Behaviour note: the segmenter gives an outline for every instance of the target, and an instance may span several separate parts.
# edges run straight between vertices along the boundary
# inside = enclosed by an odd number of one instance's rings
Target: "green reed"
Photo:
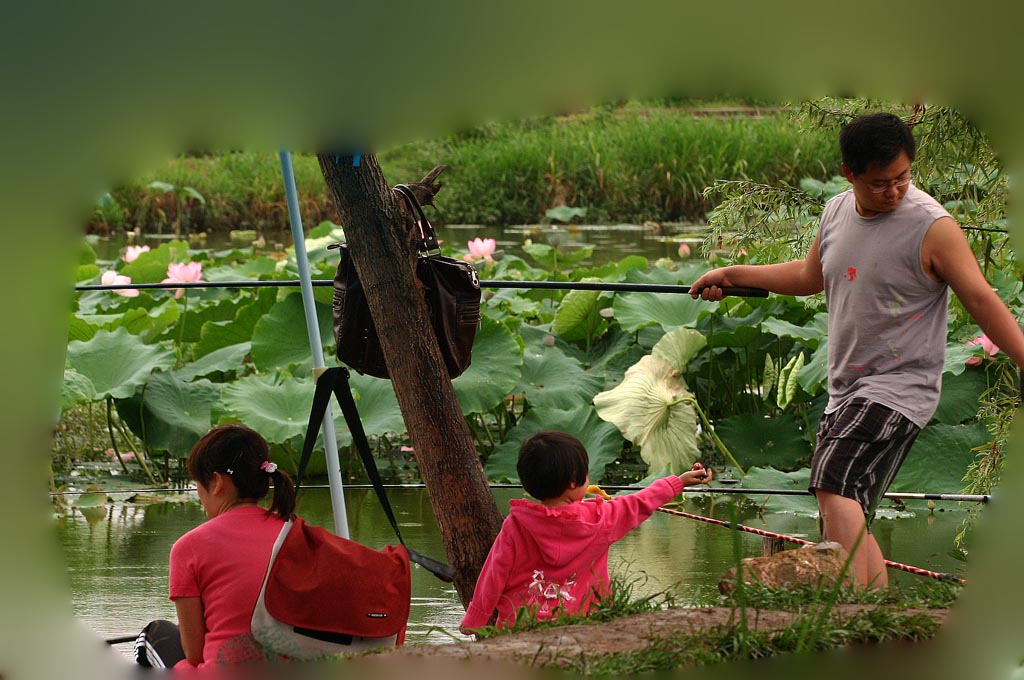
[[[483,125],[440,138],[412,142],[377,152],[389,182],[416,181],[438,163],[450,166],[442,177],[445,187],[438,197],[438,223],[516,224],[544,222],[546,209],[559,205],[587,208],[586,223],[701,221],[714,204],[702,191],[719,179],[749,179],[761,182],[797,184],[802,177],[826,178],[838,171],[838,154],[832,134],[804,129],[789,113],[774,113],[758,117],[696,116],[676,106],[597,106],[581,113]],[[96,210],[88,226],[95,231],[120,231],[140,227],[145,231],[167,231],[172,224],[183,224],[187,231],[226,231],[232,229],[287,230],[288,219],[278,155],[264,152],[233,151],[214,154],[185,155],[111,190],[112,204]],[[305,222],[315,224],[336,214],[314,155],[295,152],[293,162]],[[195,189],[206,201],[148,188],[153,181]]]

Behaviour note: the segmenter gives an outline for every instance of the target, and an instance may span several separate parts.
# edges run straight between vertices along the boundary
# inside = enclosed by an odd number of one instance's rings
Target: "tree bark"
[[[389,186],[374,156],[365,154],[356,166],[352,155],[318,154],[321,169],[337,206],[350,252],[366,295],[390,375],[450,563],[456,568],[455,586],[464,606],[470,601],[481,567],[502,522],[428,318],[427,306],[414,274],[415,253],[412,216],[406,216],[401,200]],[[422,204],[429,205],[441,185],[434,180],[445,168],[439,165],[419,183],[410,183]]]

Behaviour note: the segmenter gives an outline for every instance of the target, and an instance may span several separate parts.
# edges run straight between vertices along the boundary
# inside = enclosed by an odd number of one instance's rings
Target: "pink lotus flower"
[[[462,255],[465,261],[470,261],[483,259],[490,263],[494,262],[492,255],[496,248],[496,240],[492,238],[488,238],[482,239],[478,237],[467,243],[469,254]]]
[[[125,262],[130,263],[136,260],[141,253],[150,251],[150,247],[145,245],[141,246],[128,246],[123,254],[122,258]]]
[[[684,243],[680,243],[678,250],[678,254],[680,258],[688,258],[691,254],[691,250],[688,244]]]
[[[167,276],[161,283],[187,283],[200,281],[202,274],[202,265],[198,262],[183,263],[185,264],[172,263],[168,265]],[[184,292],[184,289],[178,288],[174,297],[180,298]]]
[[[991,359],[1001,350],[984,334],[980,335],[982,336],[966,341],[967,346],[981,345],[983,349],[985,358]],[[973,366],[981,364],[983,358],[979,356],[972,356],[965,361],[966,365]]]
[[[125,452],[121,453],[121,459],[125,461],[132,461],[136,460],[136,453],[130,450]],[[113,460],[117,460],[117,452],[111,448],[107,448],[104,453],[108,459]]]
[[[132,283],[131,278],[127,276],[119,275],[115,270],[108,270],[101,275],[101,285],[127,285]],[[140,291],[136,289],[122,289],[112,291],[126,297],[139,297]]]

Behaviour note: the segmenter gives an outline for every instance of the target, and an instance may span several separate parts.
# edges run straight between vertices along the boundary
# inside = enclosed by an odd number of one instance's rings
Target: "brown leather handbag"
[[[461,375],[470,364],[473,341],[480,322],[480,304],[481,294],[477,272],[470,264],[442,255],[434,231],[412,189],[405,184],[394,186],[406,203],[419,229],[419,253],[415,273],[422,286],[431,321],[450,379]],[[334,281],[333,314],[337,358],[357,372],[381,378],[389,377],[378,337],[364,292],[346,245],[340,244],[341,256]]]

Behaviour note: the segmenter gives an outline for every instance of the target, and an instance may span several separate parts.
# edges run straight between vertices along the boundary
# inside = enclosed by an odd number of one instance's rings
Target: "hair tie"
[[[260,465],[259,469],[269,474],[273,474],[278,468],[277,464],[268,460],[264,460]]]

